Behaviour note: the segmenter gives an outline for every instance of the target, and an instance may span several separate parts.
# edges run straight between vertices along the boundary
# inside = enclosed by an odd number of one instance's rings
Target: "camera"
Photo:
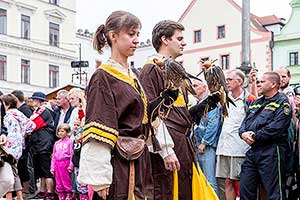
[[[299,85],[295,87],[294,90],[295,95],[300,95],[300,85]]]

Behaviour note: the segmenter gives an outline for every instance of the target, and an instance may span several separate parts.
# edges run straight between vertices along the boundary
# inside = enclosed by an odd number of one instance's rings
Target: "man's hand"
[[[0,138],[0,145],[5,145],[7,141],[7,139],[5,135],[1,135]]]
[[[107,188],[105,188],[101,190],[97,191],[98,195],[104,200],[106,200],[108,195],[109,195],[109,187]]]
[[[296,95],[294,98],[294,100],[296,107],[300,108],[300,95]]]
[[[256,69],[252,68],[251,69],[249,75],[249,77],[252,83],[256,83],[257,77],[257,73]]]
[[[253,137],[254,134],[256,134],[252,131],[249,131],[242,133],[242,135],[241,135],[243,140],[249,145],[253,144],[255,141]]]
[[[200,144],[198,148],[198,149],[200,153],[204,153],[205,151],[206,145],[204,144]]]
[[[164,158],[164,162],[166,170],[174,171],[177,170],[179,171],[180,169],[180,164],[174,152],[173,154],[169,155],[168,156]]]
[[[161,98],[162,96],[165,101],[165,104],[170,105],[174,103],[178,97],[179,93],[179,89],[171,88],[169,88],[165,90],[161,93]]]

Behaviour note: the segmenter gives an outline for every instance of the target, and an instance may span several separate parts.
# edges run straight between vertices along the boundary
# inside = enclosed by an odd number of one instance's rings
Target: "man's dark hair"
[[[4,95],[3,94],[2,90],[1,92],[0,90],[0,96]]]
[[[24,93],[22,91],[18,90],[14,90],[11,94],[13,94],[16,98],[17,96],[17,98],[20,102],[24,102],[25,97],[24,99]]]
[[[277,84],[278,88],[278,90],[281,84],[281,79],[279,74],[275,72],[265,72],[264,75],[266,75],[268,80],[272,82],[275,82]]]
[[[154,27],[152,33],[152,42],[153,46],[157,52],[158,52],[161,46],[162,40],[161,42],[161,37],[164,36],[169,39],[173,36],[175,31],[177,30],[182,31],[184,31],[184,26],[178,22],[169,20],[165,20],[158,22]]]

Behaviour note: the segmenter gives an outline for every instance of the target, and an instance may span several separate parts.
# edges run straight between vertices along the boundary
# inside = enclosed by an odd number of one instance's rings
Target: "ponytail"
[[[102,48],[106,45],[106,41],[107,41],[105,37],[105,26],[103,24],[98,27],[94,37],[93,44],[94,49],[98,51],[101,55],[103,52]]]

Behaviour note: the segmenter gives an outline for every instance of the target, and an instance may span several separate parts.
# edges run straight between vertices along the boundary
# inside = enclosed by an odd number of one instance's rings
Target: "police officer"
[[[239,130],[240,137],[248,144],[251,145],[251,149],[246,153],[246,158],[242,166],[240,184],[241,200],[256,200],[257,188],[258,183],[261,182],[265,189],[268,200],[285,200],[285,168],[286,154],[288,149],[287,145],[288,137],[288,129],[292,116],[291,107],[288,98],[283,94],[279,92],[280,82],[280,76],[274,72],[267,72],[263,74],[261,82],[261,87],[258,92],[261,93],[262,97],[253,102],[249,109],[243,122]]]

